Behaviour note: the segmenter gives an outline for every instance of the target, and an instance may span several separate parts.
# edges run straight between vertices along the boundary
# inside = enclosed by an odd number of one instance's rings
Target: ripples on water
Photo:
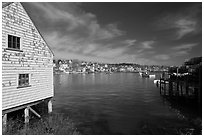
[[[55,94],[53,106],[54,112],[63,113],[71,117],[76,123],[78,130],[83,134],[153,134],[176,134],[179,127],[188,126],[188,123],[177,116],[178,112],[171,108],[168,102],[163,99],[159,94],[159,90],[153,83],[153,79],[145,78],[141,78],[137,73],[119,73],[107,74],[99,73],[97,74],[71,74],[55,75],[54,79],[55,89]]]

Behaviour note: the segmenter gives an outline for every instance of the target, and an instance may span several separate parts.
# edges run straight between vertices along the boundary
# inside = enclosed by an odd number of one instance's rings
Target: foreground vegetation
[[[75,135],[79,134],[76,129],[74,124],[72,120],[67,117],[66,117],[61,114],[51,114],[53,115],[46,116],[40,119],[32,121],[26,127],[23,123],[23,122],[18,119],[12,120],[13,119],[9,120],[8,119],[7,130],[5,133],[2,134],[9,135]]]

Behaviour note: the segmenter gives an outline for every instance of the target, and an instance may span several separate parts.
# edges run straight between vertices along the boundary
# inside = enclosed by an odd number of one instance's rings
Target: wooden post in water
[[[161,94],[161,77],[160,79],[160,96]]]
[[[186,81],[186,95],[189,96],[189,88],[188,81]]]
[[[164,80],[164,95],[166,95],[166,80]]]
[[[199,81],[198,94],[198,104],[202,106],[202,69],[203,68],[199,67]]]
[[[176,94],[179,95],[179,81],[177,79],[177,90]]]
[[[183,88],[182,84],[184,83],[180,82],[181,94],[182,97],[183,95],[183,91],[182,86]]]
[[[2,133],[5,133],[7,130],[7,114],[4,114],[2,120]]]
[[[187,75],[185,80],[185,84],[186,88],[185,86],[186,90],[186,96],[189,96],[189,90],[188,77],[190,76]]]
[[[173,84],[172,86],[172,82],[169,78],[169,95],[172,96],[172,91],[173,87],[172,89]]]

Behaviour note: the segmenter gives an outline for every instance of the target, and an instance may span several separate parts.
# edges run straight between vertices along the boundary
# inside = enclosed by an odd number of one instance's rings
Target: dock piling
[[[164,95],[166,95],[166,81],[164,79]]]
[[[2,120],[2,131],[4,134],[7,130],[7,114],[4,114]]]
[[[24,124],[25,122],[24,128],[27,129],[28,128],[29,120],[29,107],[26,107],[24,110]]]
[[[51,113],[52,111],[52,101],[50,99],[48,102],[48,113]]]

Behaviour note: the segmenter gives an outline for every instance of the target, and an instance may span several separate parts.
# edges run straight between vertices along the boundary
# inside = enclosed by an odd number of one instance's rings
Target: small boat
[[[71,73],[68,71],[64,71],[64,73],[69,74]]]
[[[142,77],[144,77],[149,78],[149,74],[145,73],[142,73]]]
[[[157,88],[159,86],[160,82],[160,80],[154,80],[154,84],[156,84]]]
[[[157,76],[154,74],[149,74],[150,79],[151,78],[155,78]]]
[[[160,84],[160,80],[156,79],[158,80],[154,80],[154,84]],[[164,83],[169,84],[169,82],[167,81],[161,80],[162,83],[166,82]]]
[[[160,80],[154,80],[154,84],[160,83]]]

